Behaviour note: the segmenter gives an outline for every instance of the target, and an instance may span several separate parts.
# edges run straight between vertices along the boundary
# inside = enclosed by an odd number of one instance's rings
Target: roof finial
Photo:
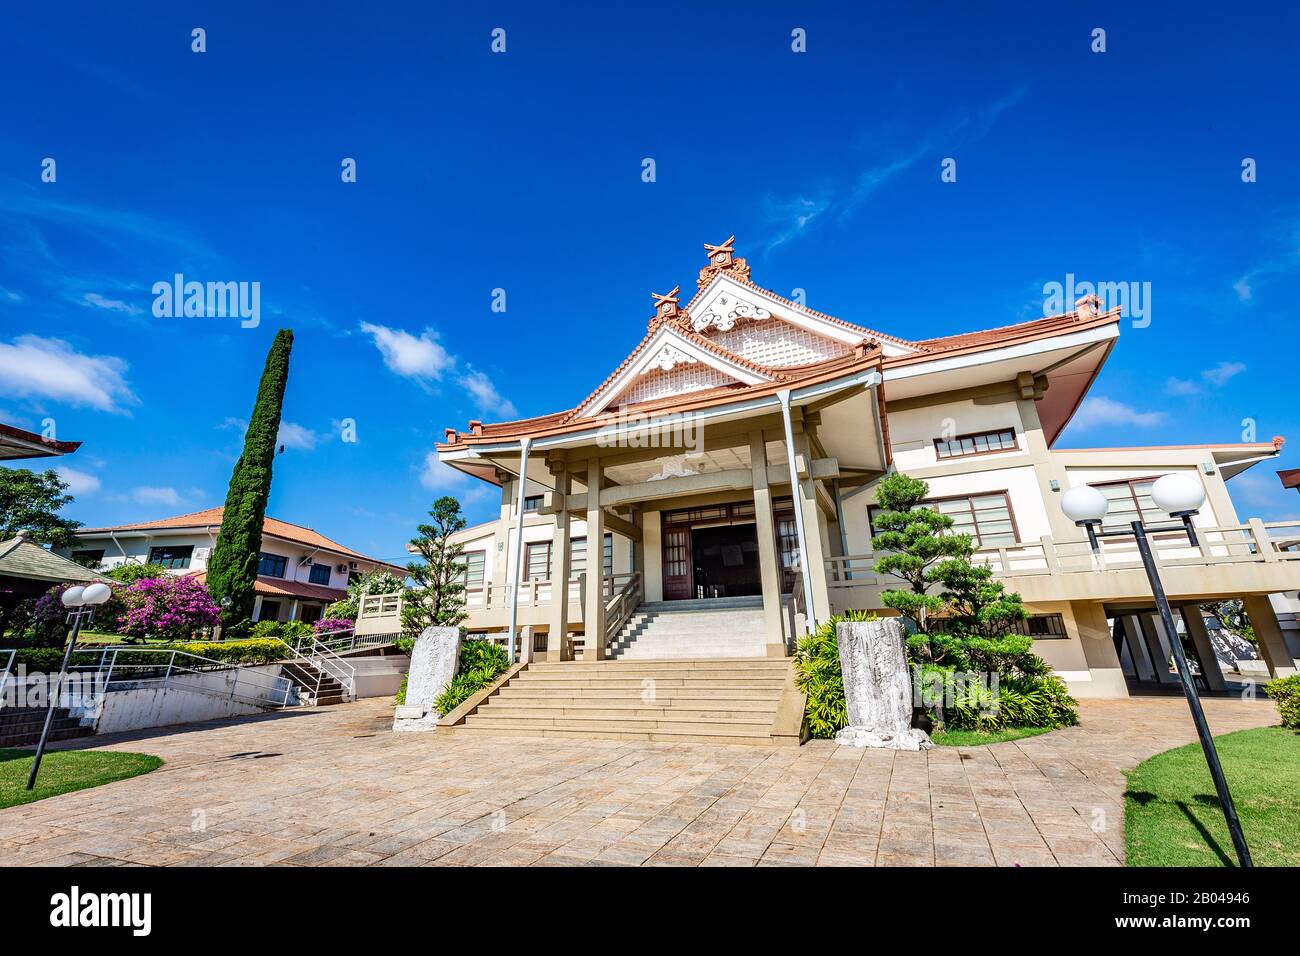
[[[734,256],[734,248],[735,236],[733,235],[723,243],[716,245],[705,243],[704,247],[709,255],[709,264],[701,270],[697,282],[698,288],[703,289],[717,273],[725,271],[730,272],[743,279],[749,279],[750,269],[745,259]]]
[[[666,320],[676,317],[679,313],[679,301],[680,286],[676,286],[667,294],[650,293],[655,302],[656,314],[655,319]]]

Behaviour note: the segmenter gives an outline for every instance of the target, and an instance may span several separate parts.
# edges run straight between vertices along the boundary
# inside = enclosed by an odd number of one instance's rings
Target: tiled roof
[[[291,581],[259,575],[254,582],[254,592],[265,596],[302,598],[330,603],[343,599],[347,594],[346,590],[308,583]],[[192,576],[201,583],[206,583],[207,572],[196,572]]]
[[[38,434],[6,424],[0,423],[0,459],[10,460],[54,456],[72,453],[80,447],[82,442],[52,440]]]
[[[107,580],[92,571],[37,544],[20,535],[0,543],[0,576],[40,581],[88,583]]]
[[[130,531],[165,530],[216,527],[221,524],[224,507],[215,507],[199,511],[163,519],[106,527],[78,529],[78,534],[83,535]],[[263,525],[263,533],[310,547],[325,549],[340,554],[391,567],[398,567],[354,551],[309,528],[266,516]]]

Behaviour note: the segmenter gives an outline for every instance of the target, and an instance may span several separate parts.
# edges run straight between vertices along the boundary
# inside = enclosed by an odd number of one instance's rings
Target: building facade
[[[360,554],[310,529],[268,516],[264,520],[252,620],[300,620],[310,623],[319,618],[327,606],[344,597],[349,581],[369,571],[383,568],[404,579],[406,570]],[[162,564],[170,573],[193,575],[205,580],[208,563],[220,529],[223,507],[168,518],[111,527],[82,529],[77,533],[78,545],[64,552],[70,557],[91,562],[102,571],[129,563]]]
[[[448,429],[437,453],[444,464],[501,487],[499,518],[463,531],[471,631],[528,633],[534,660],[603,659],[637,607],[747,599],[762,605],[752,633],[734,636],[772,657],[789,654],[795,638],[817,622],[851,608],[883,611],[880,592],[895,583],[875,576],[871,526],[875,483],[893,469],[929,482],[931,503],[977,540],[981,560],[1026,601],[1036,648],[1078,696],[1123,696],[1133,681],[1173,683],[1169,650],[1133,540],[1107,538],[1100,563],[1058,506],[1061,493],[1078,484],[1096,485],[1112,502],[1106,525],[1124,527],[1134,518],[1166,520],[1149,498],[1154,478],[1180,470],[1204,484],[1207,502],[1195,520],[1202,541],[1193,548],[1184,537],[1161,537],[1156,546],[1167,593],[1185,613],[1187,634],[1211,689],[1226,686],[1196,605],[1219,598],[1243,598],[1271,674],[1296,670],[1269,596],[1300,588],[1300,553],[1284,547],[1298,529],[1239,518],[1226,482],[1257,462],[1276,458],[1282,443],[1080,449],[1055,447],[1120,336],[1121,316],[1088,296],[1072,312],[1015,325],[924,340],[908,340],[821,313],[757,286],[731,241],[711,247],[691,301],[682,306],[678,290],[658,296],[644,338],[609,376],[572,409],[525,420]],[[600,573],[595,572],[593,541],[602,541]]]

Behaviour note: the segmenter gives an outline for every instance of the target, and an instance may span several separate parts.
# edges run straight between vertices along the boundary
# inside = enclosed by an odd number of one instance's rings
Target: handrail
[[[627,578],[621,589],[606,602],[606,611],[605,634],[606,644],[616,636],[640,604],[642,599],[641,575],[638,571],[623,575]],[[615,575],[605,579],[610,585],[609,590],[613,591],[614,581],[620,575]]]
[[[322,677],[326,674],[333,678],[342,686],[346,699],[355,700],[355,667],[321,642],[316,639],[314,635],[310,635],[305,638],[310,641],[308,654],[303,653],[300,646],[296,646],[280,638],[273,638],[293,652],[296,661],[304,662],[318,671],[314,690],[315,696],[319,696]]]
[[[155,681],[193,692],[238,699],[259,705],[286,707],[294,683],[288,677],[263,675],[253,671],[249,665],[236,664],[169,648],[152,648],[129,645],[116,645],[76,651],[68,671],[82,673],[103,674],[102,687],[106,693],[112,684],[145,681]],[[222,671],[232,672],[235,678],[228,693],[219,693],[189,684],[179,684],[175,676],[187,674],[198,675],[217,673]],[[137,661],[118,661],[122,653],[129,655],[160,655],[159,663],[141,663]],[[238,692],[241,680],[260,689],[256,694]],[[96,655],[99,661],[88,664],[81,655]],[[166,654],[165,664],[160,658]]]
[[[3,704],[3,691],[16,657],[16,649],[12,649],[7,651],[0,651],[0,654],[7,654],[3,670],[0,674],[0,704]]]

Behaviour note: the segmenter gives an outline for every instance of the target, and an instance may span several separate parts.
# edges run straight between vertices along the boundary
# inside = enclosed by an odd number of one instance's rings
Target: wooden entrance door
[[[693,582],[691,544],[691,536],[689,527],[665,527],[662,537],[664,600],[681,600],[693,598]]]

